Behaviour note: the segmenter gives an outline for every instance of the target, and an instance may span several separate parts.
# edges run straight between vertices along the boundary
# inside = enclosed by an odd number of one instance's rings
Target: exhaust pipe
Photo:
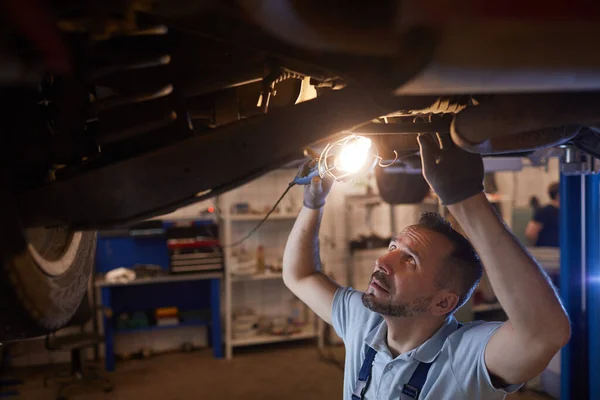
[[[536,149],[561,144],[577,135],[581,125],[593,125],[600,120],[600,93],[593,92],[589,93],[579,93],[494,96],[484,100],[478,106],[466,109],[457,114],[451,124],[450,131],[453,141],[465,150],[478,153],[488,153],[507,152],[509,147]]]
[[[491,139],[487,139],[480,143],[474,144],[464,141],[461,137],[457,137],[454,130],[451,127],[451,136],[454,143],[465,150],[474,153],[478,153],[483,155],[500,154],[505,154],[519,152],[533,151],[552,147],[563,144],[574,138],[581,130],[583,126],[577,125],[563,126],[565,127],[550,128],[533,131],[517,133],[502,137],[496,137]]]

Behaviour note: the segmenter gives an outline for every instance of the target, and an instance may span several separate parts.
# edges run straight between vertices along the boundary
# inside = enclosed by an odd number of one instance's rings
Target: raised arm
[[[283,278],[286,285],[290,290],[322,319],[331,325],[331,314],[333,298],[338,285],[320,271],[321,267],[318,234],[322,210],[314,210],[304,207],[299,214],[286,244],[283,260]]]
[[[430,136],[420,136],[420,141],[424,176],[460,224],[480,256],[496,295],[509,319],[492,336],[485,349],[485,362],[489,373],[507,383],[520,383],[530,379],[542,372],[552,358],[570,338],[570,322],[553,288],[544,272],[504,224],[483,193],[483,167],[480,155],[468,153],[454,146],[448,137],[440,137],[441,145]]]
[[[494,292],[508,317],[508,321],[491,338],[486,348],[485,359],[488,370],[508,383],[519,383],[530,379],[541,373],[553,357],[568,340],[570,335],[570,326],[568,318],[548,278],[535,261],[506,227],[482,193],[449,207],[481,257]]]
[[[327,323],[331,324],[331,315],[333,299],[338,285],[327,276],[321,272],[321,263],[319,251],[319,241],[318,237],[325,198],[329,191],[333,182],[315,177],[310,184],[305,187],[304,198],[304,205],[295,222],[285,247],[283,259],[283,280],[287,287],[312,310]]]

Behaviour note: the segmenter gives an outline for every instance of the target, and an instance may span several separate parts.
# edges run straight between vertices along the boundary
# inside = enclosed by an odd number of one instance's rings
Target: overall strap
[[[401,400],[410,399],[417,399],[426,381],[429,370],[433,363],[427,363],[419,362],[418,366],[410,378],[408,383],[404,385],[402,392]]]
[[[362,400],[370,382],[371,376],[372,367],[375,356],[377,353],[375,350],[368,346],[367,345],[365,354],[365,358],[359,372],[359,375],[352,394],[352,400]]]
[[[426,381],[429,370],[434,362],[428,363],[420,362],[409,380],[408,384],[405,384],[402,391],[401,400],[406,400],[408,399],[417,400],[420,393]],[[460,322],[456,330],[460,329],[464,325]]]

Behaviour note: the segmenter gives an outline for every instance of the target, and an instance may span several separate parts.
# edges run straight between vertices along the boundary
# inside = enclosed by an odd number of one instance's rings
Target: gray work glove
[[[324,206],[326,197],[328,194],[333,184],[334,179],[330,177],[326,177],[322,180],[318,175],[312,178],[310,183],[304,186],[304,196],[303,205],[308,208],[313,209],[318,209]],[[314,167],[317,161],[313,159],[314,160],[308,160],[302,164],[298,171],[298,176],[302,177],[307,176],[311,168]]]
[[[449,205],[457,203],[475,195],[483,191],[484,170],[481,155],[464,151],[453,143],[449,134],[423,134],[418,136],[418,141],[420,146],[423,174],[429,184],[439,197],[444,205]]]

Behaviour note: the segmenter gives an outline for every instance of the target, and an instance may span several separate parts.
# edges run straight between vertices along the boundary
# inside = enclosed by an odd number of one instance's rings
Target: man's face
[[[390,242],[388,252],[377,259],[370,283],[362,298],[363,304],[369,309],[382,315],[397,317],[409,317],[421,315],[428,313],[433,299],[437,291],[435,281],[437,274],[444,265],[446,259],[452,251],[452,243],[440,233],[415,225],[407,228]]]

